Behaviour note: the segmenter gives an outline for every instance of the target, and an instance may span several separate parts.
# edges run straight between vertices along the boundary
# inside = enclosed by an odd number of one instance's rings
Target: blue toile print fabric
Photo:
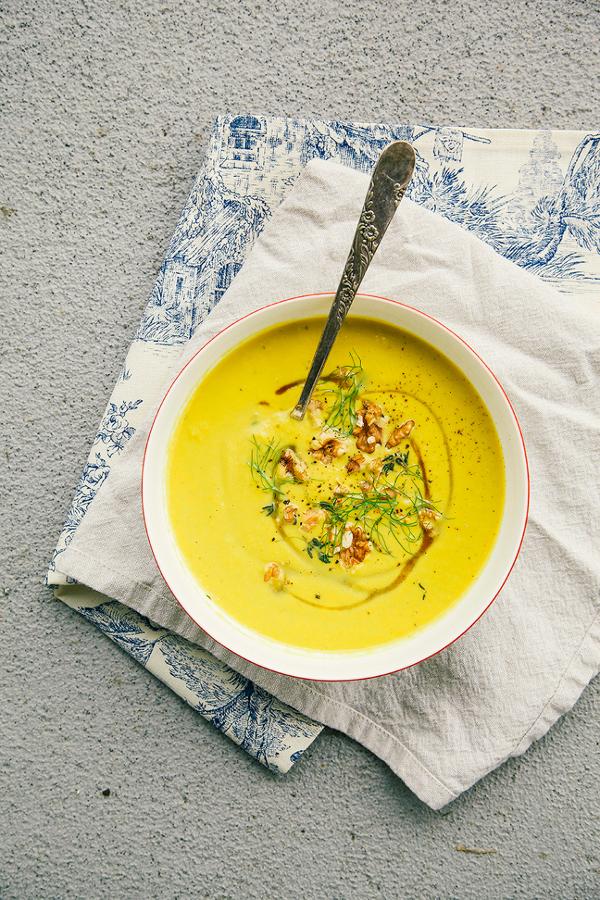
[[[417,150],[417,168],[409,193],[411,199],[476,234],[509,260],[551,282],[566,294],[597,292],[600,276],[600,134],[577,132],[541,132],[375,125],[246,116],[218,118],[213,127],[206,163],[185,206],[123,368],[99,428],[49,569],[48,580],[61,600],[80,613],[254,757],[273,770],[286,772],[321,731],[321,726],[290,708],[201,648],[149,621],[123,604],[74,582],[61,572],[61,557],[89,508],[122,457],[144,414],[144,399],[166,378],[197,328],[224,295],[267,219],[289,190],[307,160],[330,157],[367,173],[383,147],[393,139],[410,140]]]

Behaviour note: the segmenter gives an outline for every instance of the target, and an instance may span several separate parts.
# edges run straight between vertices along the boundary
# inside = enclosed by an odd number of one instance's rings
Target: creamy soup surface
[[[503,513],[505,484],[503,455],[492,419],[475,389],[447,358],[423,341],[395,327],[355,316],[345,322],[304,421],[296,422],[289,417],[324,323],[318,318],[276,326],[252,338],[225,356],[195,389],[172,435],[168,456],[167,503],[175,537],[184,561],[214,603],[243,625],[276,640],[296,646],[334,651],[364,648],[396,640],[424,626],[454,604],[478,575],[492,548]]]

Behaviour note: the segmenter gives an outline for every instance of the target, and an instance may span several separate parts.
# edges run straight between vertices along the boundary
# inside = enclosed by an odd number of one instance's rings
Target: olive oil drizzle
[[[347,376],[335,370],[334,371],[319,378],[320,381],[337,384],[343,383],[346,380]],[[300,378],[281,386],[275,390],[275,394],[279,396],[285,393],[292,388],[305,384],[306,378]]]

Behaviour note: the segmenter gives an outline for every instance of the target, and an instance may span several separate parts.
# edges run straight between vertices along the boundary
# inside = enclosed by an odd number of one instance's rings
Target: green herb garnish
[[[408,454],[397,454],[403,458],[397,463],[393,454],[392,467],[398,464],[401,468],[394,478],[385,477],[384,470],[373,482],[369,490],[349,492],[320,503],[320,507],[327,513],[327,520],[324,525],[319,539],[313,539],[307,547],[310,557],[314,548],[319,547],[319,558],[328,563],[336,548],[340,547],[343,533],[351,523],[361,527],[366,536],[382,553],[391,554],[391,544],[396,543],[407,553],[411,553],[411,545],[421,540],[423,535],[419,514],[426,509],[439,513],[435,506],[422,495],[420,482],[422,478],[419,466],[408,466]]]
[[[255,483],[263,490],[270,492],[274,499],[283,495],[277,475],[277,468],[281,455],[281,447],[273,440],[266,442],[258,440],[254,435],[251,440],[252,448],[249,464]],[[273,507],[272,512],[266,512],[270,516],[274,510],[274,504],[268,504]],[[262,507],[266,511],[269,507]]]
[[[350,365],[338,368],[328,379],[335,382],[335,388],[319,391],[323,396],[331,395],[331,403],[324,426],[346,436],[351,435],[356,425],[357,414],[356,409],[357,400],[364,383],[364,373],[359,357],[352,352]]]
[[[408,450],[407,452],[396,454],[391,454],[385,457],[384,456],[382,471],[386,474],[392,471],[397,464],[405,468],[408,463]]]
[[[322,546],[322,542],[316,538],[312,538],[307,544],[307,552],[310,558],[313,558],[313,553],[315,548],[319,548]]]
[[[404,473],[413,478],[417,478],[422,481],[422,473],[417,465],[408,466],[409,450],[401,453],[393,453],[383,458],[382,473],[386,475],[394,471],[397,466],[404,470]]]

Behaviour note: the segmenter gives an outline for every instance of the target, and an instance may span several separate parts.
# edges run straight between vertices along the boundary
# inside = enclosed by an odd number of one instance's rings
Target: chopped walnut
[[[386,445],[387,448],[394,448],[409,436],[415,426],[415,420],[409,419],[401,425],[394,428],[388,438]]]
[[[308,469],[306,465],[295,452],[292,448],[287,448],[281,453],[280,462],[287,473],[292,475],[295,480],[299,482],[305,482],[308,478]]]
[[[382,444],[382,429],[380,421],[382,414],[381,408],[375,404],[363,399],[361,414],[357,415],[356,425],[352,432],[356,439],[356,446],[360,451],[368,453],[373,453],[377,444]]]
[[[375,458],[370,461],[366,468],[364,480],[359,484],[359,488],[365,493],[375,489],[375,485],[383,467],[383,460],[379,458]]]
[[[364,457],[360,452],[350,457],[346,466],[346,471],[350,474],[354,472],[359,471],[362,467],[365,461]]]
[[[441,518],[441,514],[435,510],[430,508],[425,508],[420,510],[418,517],[423,531],[433,536],[436,535],[435,522]]]
[[[349,568],[362,562],[371,549],[370,543],[366,535],[360,526],[347,526],[342,537],[341,542],[340,560],[345,567]]]
[[[346,529],[343,534],[341,541],[341,549],[348,549],[352,545],[354,537],[353,533],[350,529]]]
[[[370,433],[366,433],[362,430],[358,429],[358,432],[355,428],[356,444],[357,448],[363,452],[372,453],[375,451],[377,443],[381,443],[381,429],[375,425],[369,428],[373,430]]]
[[[324,405],[322,401],[313,397],[309,402],[307,408],[310,418],[315,425],[320,426],[323,424],[323,419],[322,412]]]
[[[285,523],[290,523],[296,522],[295,521],[298,510],[298,507],[291,503],[284,505],[282,517]]]
[[[383,410],[376,404],[367,400],[363,400],[362,413],[365,424],[370,425],[378,423],[383,415]]]
[[[264,581],[267,583],[272,582],[272,586],[278,590],[282,590],[285,580],[283,569],[279,563],[271,562],[266,564],[264,571]]]
[[[333,493],[336,497],[343,496],[350,493],[350,487],[346,485],[342,484],[338,482],[334,488]]]
[[[376,479],[381,473],[383,468],[384,462],[382,458],[375,458],[370,461],[368,466],[368,470]]]
[[[353,374],[353,366],[339,366],[334,369],[332,373],[328,376],[326,378],[344,389],[349,389],[355,384],[355,378]]]
[[[322,523],[325,517],[325,512],[321,509],[309,509],[304,514],[302,520],[301,528],[306,531],[310,531],[316,526]]]
[[[313,439],[309,452],[322,462],[329,463],[333,459],[343,455],[346,451],[346,443],[338,437],[324,432],[317,438]]]

